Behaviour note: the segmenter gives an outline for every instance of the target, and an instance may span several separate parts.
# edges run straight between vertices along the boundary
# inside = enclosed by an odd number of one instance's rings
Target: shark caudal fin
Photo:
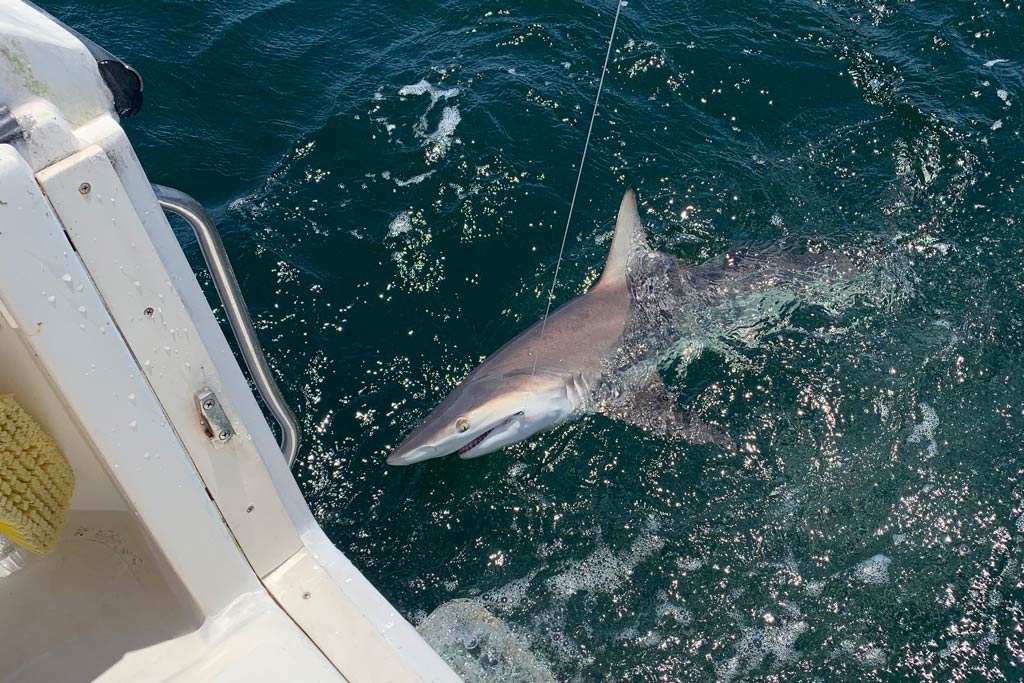
[[[625,282],[628,267],[633,254],[647,249],[646,237],[643,225],[638,213],[635,192],[631,186],[625,193],[621,202],[617,217],[615,230],[609,254],[598,285],[617,285]]]

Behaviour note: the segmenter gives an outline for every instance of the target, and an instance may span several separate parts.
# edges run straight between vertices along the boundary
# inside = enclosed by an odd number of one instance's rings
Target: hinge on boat
[[[0,105],[0,144],[7,143],[23,136],[23,131],[15,118],[9,108]]]
[[[200,418],[200,422],[205,432],[215,447],[219,447],[231,441],[235,434],[233,427],[228,419],[218,398],[214,391],[208,387],[204,387],[194,394]]]

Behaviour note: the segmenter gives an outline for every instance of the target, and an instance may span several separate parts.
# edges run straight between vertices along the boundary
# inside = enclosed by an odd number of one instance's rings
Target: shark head
[[[391,465],[406,465],[455,453],[465,460],[485,455],[544,430],[583,410],[591,401],[589,386],[601,376],[607,357],[619,347],[630,299],[626,276],[635,255],[646,250],[643,228],[637,210],[635,193],[630,189],[625,193],[618,214],[613,240],[602,276],[589,291],[567,303],[496,351],[454,389],[386,460]]]
[[[406,465],[454,454],[463,459],[475,458],[495,451],[547,429],[571,415],[576,407],[574,392],[562,374],[539,369],[534,372],[528,369],[509,372],[481,373],[487,367],[483,366],[459,385],[399,446],[386,460],[391,465]]]

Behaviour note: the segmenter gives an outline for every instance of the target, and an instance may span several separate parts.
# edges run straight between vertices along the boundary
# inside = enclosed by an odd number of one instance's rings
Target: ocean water
[[[584,418],[485,458],[389,468],[383,457],[472,366],[542,315],[614,9],[612,1],[363,3],[315,1],[53,0],[46,8],[139,68],[146,82],[146,107],[125,125],[152,180],[181,188],[201,200],[217,218],[268,355],[307,435],[294,474],[328,534],[414,624],[447,603],[461,615],[489,612],[488,633],[510,632],[557,681],[1016,681],[1024,666],[1024,274],[1024,11],[1019,1],[794,0],[781,2],[629,2],[624,8],[555,299],[561,303],[581,292],[600,270],[621,191],[634,184],[653,246],[693,264],[750,243],[813,240],[872,263],[880,286],[839,307],[828,297],[794,303],[754,336],[732,335],[681,356],[661,372],[680,403],[732,437],[739,451],[667,441],[601,417]],[[194,263],[199,252],[178,225]]]

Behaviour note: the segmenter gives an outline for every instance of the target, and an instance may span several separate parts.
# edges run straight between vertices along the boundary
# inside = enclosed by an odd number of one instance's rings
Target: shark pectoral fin
[[[674,440],[681,440],[696,444],[714,444],[727,449],[734,448],[734,443],[729,436],[701,420],[697,415],[682,413],[673,395],[669,394],[659,374],[654,371],[640,383],[599,404],[598,411],[610,418],[637,426],[646,432]]]

